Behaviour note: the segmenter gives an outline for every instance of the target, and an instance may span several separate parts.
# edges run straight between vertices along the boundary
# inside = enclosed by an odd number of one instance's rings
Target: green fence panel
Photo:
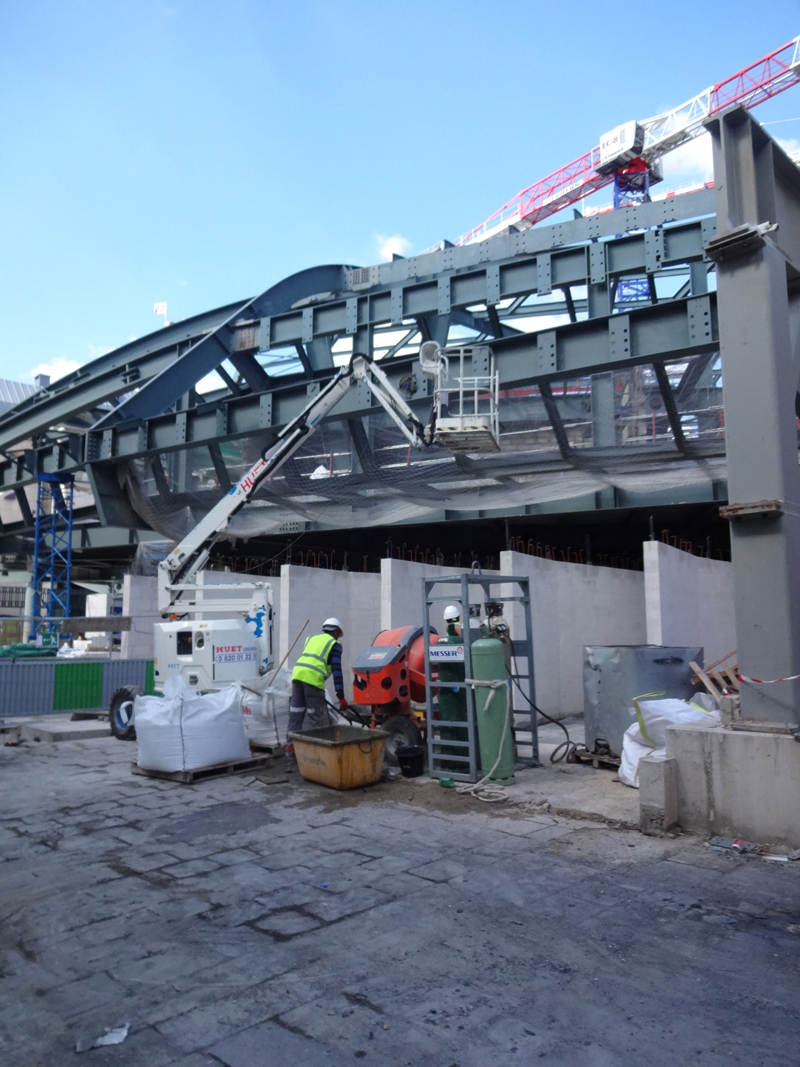
[[[154,661],[148,660],[146,664],[146,676],[145,695],[155,695],[154,666]]]
[[[53,711],[102,708],[103,672],[103,663],[99,663],[66,663],[56,664],[54,682]]]

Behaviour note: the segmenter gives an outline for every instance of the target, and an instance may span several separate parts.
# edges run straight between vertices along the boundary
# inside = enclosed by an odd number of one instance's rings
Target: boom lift
[[[155,686],[160,690],[169,676],[182,675],[188,687],[201,692],[219,689],[233,682],[255,683],[266,674],[274,657],[272,596],[269,582],[235,583],[209,587],[202,582],[202,570],[216,541],[225,535],[234,516],[252,499],[259,486],[285,463],[356,384],[363,382],[408,440],[417,450],[437,442],[454,452],[499,451],[497,408],[499,384],[491,351],[485,345],[459,349],[447,354],[434,342],[424,342],[419,353],[423,374],[433,379],[433,413],[429,426],[424,426],[378,364],[358,352],[285,428],[271,447],[158,566],[158,608],[166,621],[155,625]],[[131,721],[132,694],[120,689],[114,696],[110,710],[113,733],[120,738],[134,737]],[[203,619],[203,612],[227,615],[223,618]],[[450,374],[450,365],[458,360],[459,376]],[[221,599],[210,598],[211,587]],[[437,425],[437,413],[441,415],[441,429]]]

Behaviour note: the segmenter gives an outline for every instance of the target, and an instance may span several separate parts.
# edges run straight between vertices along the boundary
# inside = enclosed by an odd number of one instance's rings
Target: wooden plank
[[[713,680],[723,692],[724,696],[724,691],[730,688],[726,679],[725,680],[715,668],[707,668],[707,672]]]
[[[694,670],[698,680],[702,681],[709,693],[713,696],[716,701],[720,700],[722,695],[716,688],[713,683],[708,677],[703,669],[699,667],[699,665],[692,660],[689,665]]]
[[[131,763],[131,773],[151,778],[178,782],[182,784],[193,784],[199,781],[215,778],[251,772],[269,767],[271,763],[271,757],[267,755],[262,755],[243,760],[224,763],[190,770],[169,772],[145,769],[140,767],[135,763]]]
[[[712,668],[718,667],[721,663],[722,664],[727,660],[736,655],[736,648],[732,652],[727,654],[711,664],[705,663],[704,668],[707,672]],[[693,684],[701,680],[697,674],[690,680]]]
[[[76,635],[88,632],[97,633],[104,633],[130,631],[131,627],[131,616],[99,616],[97,617],[71,617],[57,620],[61,633]]]
[[[285,746],[280,743],[262,743],[249,741],[250,750],[255,754],[263,754],[270,755],[274,758],[282,757],[285,753]]]
[[[739,681],[737,675],[738,663],[735,659],[732,665],[725,663],[722,668],[725,675],[728,679],[730,684],[730,687],[737,691],[739,690]]]

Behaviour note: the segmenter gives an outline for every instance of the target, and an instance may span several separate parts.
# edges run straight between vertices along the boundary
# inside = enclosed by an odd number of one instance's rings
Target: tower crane
[[[615,184],[615,207],[624,206],[624,191],[638,190],[648,194],[650,177],[662,156],[703,133],[705,119],[737,103],[751,108],[800,82],[800,40],[799,36],[730,77],[711,86],[675,109],[644,120],[626,122],[603,135],[598,146],[520,192],[481,224],[462,236],[456,244],[463,245],[482,240],[512,224],[521,229],[528,228],[608,185]]]

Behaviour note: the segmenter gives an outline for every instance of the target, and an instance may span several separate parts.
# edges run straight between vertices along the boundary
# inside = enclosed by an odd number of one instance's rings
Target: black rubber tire
[[[400,766],[396,754],[397,748],[404,746],[424,744],[422,734],[416,722],[404,715],[395,715],[388,718],[377,727],[387,732],[391,735],[386,739],[385,762],[392,766]]]
[[[136,695],[143,695],[143,690],[137,686],[125,686],[116,690],[111,699],[109,709],[109,719],[111,732],[118,740],[129,741],[136,741],[136,732],[132,720],[132,707],[129,711],[125,706],[133,701]]]

